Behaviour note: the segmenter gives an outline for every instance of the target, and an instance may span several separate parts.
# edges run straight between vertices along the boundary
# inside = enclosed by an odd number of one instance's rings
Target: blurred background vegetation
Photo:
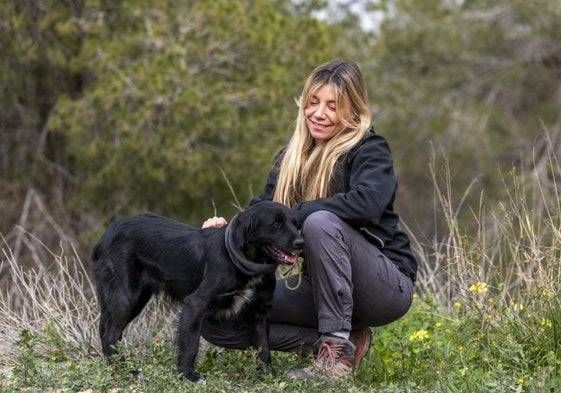
[[[360,65],[367,82],[377,132],[389,138],[400,183],[397,206],[408,229],[417,239],[434,239],[440,232],[434,188],[441,178],[450,186],[448,198],[454,206],[462,205],[459,220],[469,227],[482,197],[498,205],[504,197],[503,177],[514,170],[531,182],[539,178],[542,195],[558,196],[554,166],[547,164],[560,153],[561,113],[561,2],[548,0],[362,0],[118,0],[17,0],[0,4],[0,106],[0,233],[22,265],[41,261],[46,250],[57,249],[60,242],[72,242],[86,259],[94,241],[112,219],[148,209],[195,225],[214,214],[230,217],[262,188],[274,154],[289,139],[296,114],[295,101],[307,76],[317,64],[333,58],[351,58]],[[43,251],[27,239],[37,236],[46,247]]]

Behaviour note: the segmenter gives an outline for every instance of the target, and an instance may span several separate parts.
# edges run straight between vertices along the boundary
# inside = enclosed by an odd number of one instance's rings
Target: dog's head
[[[294,265],[304,245],[303,239],[296,225],[296,220],[290,209],[280,203],[265,201],[252,206],[239,213],[231,224],[231,229],[235,246],[239,248],[248,259],[256,263],[267,264],[277,264]]]

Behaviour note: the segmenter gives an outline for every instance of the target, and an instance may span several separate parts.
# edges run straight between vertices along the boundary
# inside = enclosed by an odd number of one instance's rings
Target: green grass
[[[6,243],[0,255],[7,284],[0,291],[0,393],[21,391],[32,392],[64,391],[81,392],[369,392],[556,392],[561,390],[561,205],[556,192],[550,192],[533,178],[512,174],[512,180],[505,181],[505,199],[488,207],[483,198],[467,222],[459,218],[460,207],[453,204],[454,196],[448,188],[435,187],[435,199],[441,211],[444,231],[428,242],[413,238],[421,269],[413,306],[405,317],[387,326],[375,328],[371,350],[353,379],[334,384],[287,380],[283,377],[288,369],[308,365],[310,360],[294,354],[273,352],[273,372],[259,373],[254,352],[227,350],[203,343],[196,368],[208,381],[203,385],[195,385],[178,377],[173,341],[176,309],[157,299],[127,330],[120,350],[126,361],[108,365],[100,355],[97,334],[98,311],[87,269],[76,253],[50,252],[50,259],[36,269],[25,269],[18,264]],[[132,377],[131,370],[142,370],[139,378]],[[443,184],[449,184],[445,171]]]
[[[263,374],[258,372],[253,351],[223,350],[207,344],[199,356],[198,369],[206,378],[206,384],[196,386],[179,378],[176,366],[171,332],[155,331],[120,347],[126,361],[109,365],[93,351],[89,354],[81,354],[72,343],[66,341],[47,323],[35,332],[22,330],[13,347],[10,371],[0,378],[0,392],[33,391],[42,392],[65,388],[69,391],[206,392],[341,392],[478,392],[557,391],[561,385],[561,361],[558,354],[559,303],[547,292],[521,308],[515,306],[505,307],[492,299],[490,291],[480,293],[473,291],[471,299],[459,299],[457,308],[450,312],[443,312],[432,298],[417,298],[411,311],[398,322],[375,330],[372,348],[354,379],[336,385],[283,379],[283,375],[289,368],[307,365],[309,360],[294,354],[273,353],[273,373]],[[534,311],[537,305],[549,304],[550,310],[544,314]],[[141,377],[134,378],[130,370],[141,370]]]
[[[283,375],[288,369],[305,365],[310,361],[294,354],[273,353],[274,373],[264,375],[257,373],[255,357],[252,351],[223,350],[207,344],[199,356],[198,370],[206,376],[207,384],[198,387],[179,378],[175,364],[172,322],[166,326],[155,326],[154,320],[164,321],[156,317],[159,308],[172,319],[164,304],[156,302],[138,323],[148,329],[143,332],[128,330],[126,342],[120,347],[126,362],[109,365],[98,355],[94,325],[85,337],[71,336],[77,332],[63,328],[72,321],[54,313],[21,329],[3,359],[5,371],[0,378],[0,392],[33,391],[52,391],[59,388],[74,391],[101,391],[176,392],[184,391],[221,392],[251,391],[256,392],[332,392],[346,391],[353,392],[371,391],[394,392],[465,392],[556,391],[561,386],[559,348],[560,307],[558,294],[539,287],[519,302],[505,303],[495,295],[500,289],[478,285],[466,290],[465,296],[458,296],[452,310],[445,310],[431,295],[417,296],[410,312],[398,322],[375,329],[371,351],[353,380],[334,385],[284,380]],[[95,321],[95,305],[85,303],[86,314]],[[142,370],[140,379],[133,378],[129,370]]]

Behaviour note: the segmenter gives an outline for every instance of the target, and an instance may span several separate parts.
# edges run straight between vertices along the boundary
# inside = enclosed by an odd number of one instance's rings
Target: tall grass
[[[92,284],[86,272],[83,264],[79,263],[70,264],[62,249],[58,255],[51,252],[52,262],[44,266],[40,266],[36,269],[26,271],[16,260],[10,248],[2,247],[2,263],[9,285],[0,292],[0,324],[3,328],[4,332],[0,345],[1,361],[8,365],[13,359],[13,344],[19,336],[22,330],[49,330],[56,334],[70,346],[79,349],[79,354],[85,354],[85,346],[92,342],[92,337],[95,308],[91,295],[92,291]]]
[[[476,183],[467,186],[462,195],[453,195],[448,165],[437,166],[431,161],[431,170],[441,231],[431,239],[412,238],[419,261],[420,273],[412,310],[401,320],[375,330],[372,348],[355,379],[336,385],[314,384],[298,381],[285,381],[282,376],[287,369],[307,363],[296,355],[276,353],[272,356],[278,373],[257,378],[252,351],[222,351],[212,346],[201,355],[198,368],[207,376],[207,385],[195,387],[177,378],[171,342],[176,310],[158,299],[128,328],[122,350],[129,368],[141,368],[148,377],[134,381],[118,366],[108,366],[99,356],[97,332],[98,310],[87,266],[74,249],[49,252],[50,260],[33,269],[22,268],[4,241],[0,258],[10,284],[0,290],[0,366],[7,370],[0,374],[0,392],[16,391],[24,386],[47,390],[62,387],[75,391],[90,389],[97,391],[134,388],[140,391],[295,391],[468,392],[557,391],[561,386],[561,205],[556,178],[561,169],[553,154],[547,154],[547,165],[533,165],[534,172],[511,171],[498,179],[504,186],[504,198],[490,202],[481,191],[478,206],[464,206],[465,197],[476,190]]]
[[[423,318],[420,324],[410,320],[419,316],[415,311],[389,329],[402,328],[409,323],[418,329],[413,332],[413,341],[418,341],[418,331],[441,335],[420,346],[427,356],[416,366],[424,375],[439,376],[439,389],[465,391],[556,391],[561,388],[561,214],[560,190],[558,180],[561,170],[553,145],[548,143],[538,162],[534,161],[527,171],[513,170],[497,179],[504,185],[504,197],[498,201],[487,201],[483,190],[480,195],[478,206],[464,206],[467,195],[475,189],[475,183],[468,185],[463,195],[455,196],[450,188],[451,180],[448,165],[437,168],[433,160],[430,165],[436,200],[445,231],[432,241],[421,244],[416,238],[414,243],[420,266],[419,294],[423,299],[417,305],[430,322]],[[427,364],[440,364],[442,369],[431,372]],[[440,373],[445,370],[454,376],[447,381]]]
[[[83,262],[72,246],[70,256],[62,246],[58,254],[49,250],[31,234],[26,235],[46,249],[51,259],[36,268],[25,268],[17,262],[9,247],[5,245],[1,248],[1,265],[5,275],[4,281],[8,283],[0,292],[0,329],[2,333],[0,340],[0,365],[12,366],[18,357],[13,354],[18,351],[14,345],[20,337],[22,331],[35,332],[43,337],[42,347],[46,351],[57,351],[59,359],[68,359],[99,355],[99,340],[97,336],[97,323],[99,312],[95,296],[95,286],[91,279],[88,264]],[[135,341],[156,330],[172,328],[175,315],[162,299],[157,299],[150,304],[139,317],[137,322],[128,327],[126,334],[129,340]]]
[[[414,244],[419,261],[422,292],[432,294],[439,304],[450,309],[457,297],[469,297],[469,287],[475,282],[483,282],[493,289],[494,299],[507,304],[532,297],[531,293],[538,291],[554,293],[558,290],[561,274],[561,204],[557,186],[554,193],[546,192],[535,173],[520,174],[514,169],[506,176],[496,179],[504,185],[504,199],[488,205],[483,190],[479,198],[480,204],[474,207],[463,207],[464,195],[460,196],[457,206],[453,205],[454,196],[450,187],[451,180],[447,165],[441,169],[443,181],[437,177],[438,170],[432,161],[430,165],[435,194],[446,232],[437,236],[433,241],[422,244],[417,240]],[[471,192],[473,183],[466,188],[466,193]],[[469,209],[468,215],[460,209]]]

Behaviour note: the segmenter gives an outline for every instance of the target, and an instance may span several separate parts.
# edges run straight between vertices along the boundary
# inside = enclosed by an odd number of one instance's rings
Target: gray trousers
[[[413,281],[404,274],[375,246],[369,242],[357,231],[330,212],[318,211],[308,217],[301,228],[305,243],[303,268],[304,272],[300,286],[293,290],[299,277],[291,276],[286,283],[284,278],[277,281],[274,295],[269,334],[270,348],[274,350],[308,352],[322,333],[384,325],[396,320],[405,314],[411,306],[413,290]],[[246,327],[242,317],[235,320],[223,320],[209,319],[204,325],[202,334],[207,341],[222,347],[245,350],[249,345]]]

